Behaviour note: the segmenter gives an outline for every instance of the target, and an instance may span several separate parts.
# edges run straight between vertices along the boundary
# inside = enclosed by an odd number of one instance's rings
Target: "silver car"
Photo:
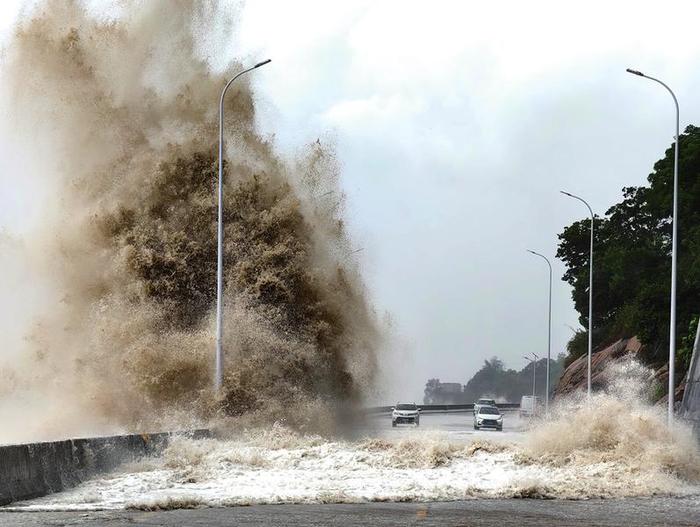
[[[415,426],[419,426],[420,418],[420,410],[415,403],[399,403],[394,407],[392,409],[392,427],[395,427],[399,424],[405,423],[410,424],[414,424]]]

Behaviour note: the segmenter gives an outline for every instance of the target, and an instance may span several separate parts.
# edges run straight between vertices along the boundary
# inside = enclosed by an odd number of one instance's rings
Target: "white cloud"
[[[699,9],[694,3],[590,2],[576,6],[565,2],[512,2],[438,2],[427,8],[424,2],[345,3],[341,13],[313,2],[296,3],[285,16],[289,23],[266,30],[243,14],[251,42],[280,60],[259,86],[278,109],[278,120],[262,123],[283,138],[304,128],[310,136],[329,126],[336,131],[350,203],[350,224],[366,249],[368,277],[379,305],[391,311],[407,342],[412,342],[415,362],[406,390],[417,397],[427,376],[465,381],[490,354],[501,354],[510,366],[520,366],[522,352],[545,349],[546,270],[523,251],[528,246],[554,256],[557,233],[572,220],[585,217],[585,211],[559,197],[561,186],[585,194],[600,213],[619,199],[621,186],[641,184],[670,141],[671,102],[663,92],[623,72],[626,66],[648,69],[672,82],[683,101],[684,122],[691,122],[700,109],[693,99],[699,79],[694,70],[700,48],[693,35]],[[576,321],[566,284],[555,282],[554,353],[562,350]],[[563,266],[555,262],[555,275],[561,276]],[[265,5],[258,2],[252,11],[265,11]]]

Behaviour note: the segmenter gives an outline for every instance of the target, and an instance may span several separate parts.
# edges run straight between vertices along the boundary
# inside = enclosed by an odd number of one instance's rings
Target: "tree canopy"
[[[472,403],[481,397],[489,397],[508,402],[519,402],[523,395],[531,395],[533,386],[533,367],[535,367],[536,393],[539,397],[544,398],[546,390],[546,369],[547,359],[543,358],[537,361],[536,366],[531,362],[519,371],[512,369],[506,369],[505,364],[497,356],[489,360],[485,360],[483,365],[463,387],[460,393],[444,393],[439,379],[429,379],[424,390],[424,404]],[[550,361],[550,391],[553,391],[563,370],[564,355]]]
[[[637,335],[645,345],[643,359],[655,366],[667,361],[669,336],[672,211],[674,150],[672,145],[661,160],[656,162],[645,186],[623,188],[623,200],[608,209],[604,216],[595,218],[593,295],[594,347],[600,348],[619,338]],[[679,347],[679,365],[683,371],[689,359],[688,335],[700,310],[700,127],[688,126],[680,137],[679,160],[678,276],[677,287],[677,339]],[[588,327],[589,239],[590,219],[584,219],[566,227],[560,235],[557,255],[568,268],[562,279],[573,287],[572,297],[582,325]],[[586,351],[586,332],[578,332],[569,343],[569,362]]]

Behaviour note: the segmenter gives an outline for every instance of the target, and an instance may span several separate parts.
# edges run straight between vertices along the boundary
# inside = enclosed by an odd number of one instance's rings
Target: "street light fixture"
[[[240,72],[228,81],[223,90],[220,97],[219,114],[218,183],[218,212],[217,235],[217,300],[216,323],[216,353],[215,376],[215,392],[219,392],[223,383],[223,362],[222,339],[223,297],[223,134],[224,112],[224,99],[227,91],[231,84],[239,77],[272,61],[268,59]]]
[[[542,258],[545,260],[549,268],[549,291],[548,314],[548,342],[547,353],[546,376],[546,386],[545,409],[545,414],[548,415],[550,384],[550,372],[551,350],[551,331],[552,309],[552,268],[551,263],[547,257],[537,252],[527,249],[527,252]]]
[[[590,399],[592,386],[591,368],[592,364],[592,347],[593,325],[593,263],[594,223],[594,214],[591,207],[583,198],[562,190],[561,193],[565,195],[578,200],[585,204],[590,213],[591,218],[590,229],[590,244],[589,267],[589,305],[588,320],[589,324],[588,331],[588,344],[587,367],[587,395]]]
[[[634,75],[646,78],[656,82],[664,87],[670,94],[674,101],[676,113],[674,156],[673,205],[672,220],[671,287],[671,296],[669,342],[669,363],[668,424],[671,425],[673,421],[675,397],[675,358],[676,336],[676,300],[677,278],[677,236],[678,214],[678,174],[679,152],[679,106],[677,98],[669,86],[660,80],[633,69],[627,68],[626,71]]]

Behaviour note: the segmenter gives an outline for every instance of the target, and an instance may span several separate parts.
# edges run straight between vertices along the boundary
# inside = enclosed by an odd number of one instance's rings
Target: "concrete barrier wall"
[[[112,470],[122,463],[158,453],[168,444],[172,433],[158,433],[156,434],[130,435],[79,439],[18,445],[0,446],[0,506],[16,501],[38,497],[72,487],[97,474]],[[207,429],[177,435],[186,435],[197,438],[209,436]]]

